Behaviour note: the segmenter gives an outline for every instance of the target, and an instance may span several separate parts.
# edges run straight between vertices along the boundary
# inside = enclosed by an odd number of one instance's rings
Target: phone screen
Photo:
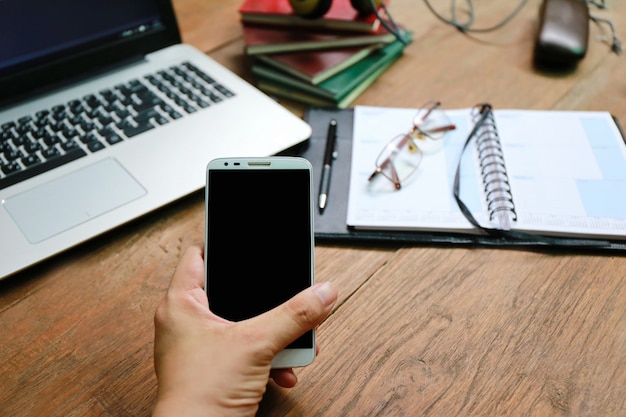
[[[207,223],[206,262],[207,292],[211,309],[215,314],[232,321],[240,321],[263,313],[282,303],[312,284],[312,237],[310,171],[306,169],[263,169],[209,169],[207,180]],[[292,343],[288,348],[312,348],[314,343],[312,331]]]

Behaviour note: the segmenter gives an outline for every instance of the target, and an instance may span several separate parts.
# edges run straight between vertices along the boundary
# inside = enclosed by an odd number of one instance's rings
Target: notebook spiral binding
[[[511,222],[518,220],[505,163],[504,156],[493,113],[490,108],[482,124],[476,131],[476,140],[479,162],[484,185],[484,190],[491,222],[497,220],[502,230],[511,230]],[[473,112],[475,123],[481,116],[480,112]]]

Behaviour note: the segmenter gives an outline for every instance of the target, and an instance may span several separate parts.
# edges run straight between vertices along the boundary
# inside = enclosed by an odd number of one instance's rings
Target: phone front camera
[[[228,166],[228,162],[224,162],[224,166]]]

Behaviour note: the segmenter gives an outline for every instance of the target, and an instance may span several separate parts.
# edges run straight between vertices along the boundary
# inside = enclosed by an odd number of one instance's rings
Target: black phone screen
[[[310,171],[297,169],[268,170],[264,169],[211,169],[208,174],[207,215],[207,251],[205,255],[207,268],[207,291],[210,308],[215,314],[232,321],[239,321],[261,314],[282,303],[311,284],[312,259],[310,177]],[[310,331],[287,348],[311,348],[314,342]]]

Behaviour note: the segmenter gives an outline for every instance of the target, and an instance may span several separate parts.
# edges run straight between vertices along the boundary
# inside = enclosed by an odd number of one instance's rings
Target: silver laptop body
[[[0,131],[5,140],[0,145],[0,280],[91,238],[202,188],[206,164],[213,158],[233,156],[266,156],[278,153],[307,139],[311,131],[308,125],[227,69],[192,47],[181,43],[170,0],[73,0],[84,6],[77,17],[85,21],[93,20],[104,28],[107,22],[97,17],[110,8],[133,4],[134,21],[121,19],[107,37],[113,41],[88,46],[81,50],[79,45],[48,56],[40,54],[35,61],[24,55],[16,66],[16,58],[0,55]],[[121,85],[140,86],[141,90],[149,89],[151,98],[161,105],[146,117],[149,130],[136,125],[132,117],[142,111],[142,92],[126,98],[129,110],[121,109],[114,117],[90,114],[78,128],[67,127],[64,121],[40,129],[37,114],[55,114],[61,108],[79,108],[71,118],[78,118],[81,107],[87,115],[94,96],[105,102],[108,94]],[[159,82],[170,75],[178,78],[177,68],[192,68],[191,78],[181,72],[181,89],[204,83],[195,73],[207,75],[226,93],[213,102],[206,97],[193,103],[194,91],[183,99],[193,104],[177,103],[177,95]],[[56,149],[37,150],[34,157],[28,156],[25,147],[51,141],[52,147],[63,150],[65,142],[56,142],[55,134],[64,141],[73,135],[82,156],[52,169],[45,168],[43,151],[57,153]],[[0,25],[14,19],[32,27],[32,13],[25,13],[54,2],[23,0],[19,2],[0,2]],[[71,24],[75,16],[63,22],[63,16],[46,16],[56,22],[51,31]],[[102,144],[92,151],[87,136],[89,127]],[[33,176],[23,174],[34,166],[44,171]],[[29,35],[49,36],[51,32],[42,29]],[[196,87],[205,90],[214,86],[204,84]],[[124,132],[134,130],[133,136],[125,137]],[[148,18],[142,15],[145,5]],[[139,57],[137,51],[148,50]]]

